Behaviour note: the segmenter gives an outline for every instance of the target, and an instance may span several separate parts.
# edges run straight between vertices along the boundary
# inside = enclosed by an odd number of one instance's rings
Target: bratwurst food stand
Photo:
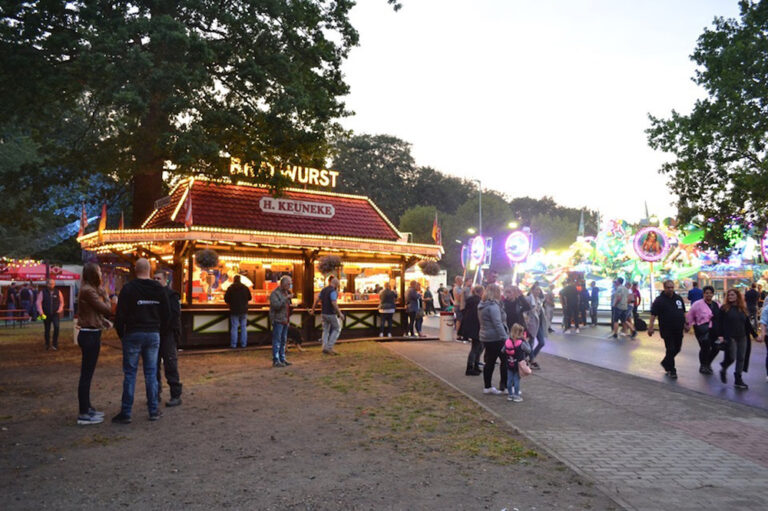
[[[229,312],[223,296],[236,274],[250,288],[252,296],[248,317],[249,342],[269,343],[271,327],[268,315],[269,295],[284,275],[293,278],[293,306],[290,320],[292,325],[301,329],[305,340],[316,340],[321,336],[320,317],[308,313],[316,295],[327,281],[318,264],[328,255],[340,258],[342,266],[332,272],[341,280],[339,304],[345,315],[342,338],[370,336],[376,333],[379,325],[377,287],[390,281],[399,294],[400,325],[404,318],[405,270],[419,261],[440,259],[442,246],[409,243],[368,197],[292,188],[283,189],[277,197],[264,186],[189,178],[179,183],[166,198],[157,202],[155,209],[139,229],[109,230],[87,234],[78,238],[83,249],[95,253],[107,273],[113,272],[113,281],[125,282],[133,261],[139,257],[147,257],[155,268],[166,268],[172,275],[172,286],[182,297],[183,346],[229,345]]]

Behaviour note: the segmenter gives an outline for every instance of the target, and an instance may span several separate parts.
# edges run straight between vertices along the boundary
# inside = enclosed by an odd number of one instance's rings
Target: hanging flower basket
[[[204,249],[199,251],[195,253],[196,258],[196,262],[199,267],[203,269],[208,269],[217,267],[219,262],[219,257],[217,253],[213,250],[209,249]]]
[[[340,257],[332,255],[321,257],[318,261],[318,267],[321,273],[325,275],[333,273],[342,266],[342,262]]]
[[[434,261],[422,261],[418,263],[421,270],[423,274],[430,276],[436,276],[440,273],[441,269],[438,263]]]

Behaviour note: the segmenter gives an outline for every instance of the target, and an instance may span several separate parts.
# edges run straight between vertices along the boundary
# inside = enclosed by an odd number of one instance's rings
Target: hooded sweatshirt
[[[498,301],[482,300],[478,306],[478,313],[480,324],[479,340],[482,342],[490,342],[503,341],[507,338],[508,334],[506,323],[506,314]]]
[[[121,338],[126,334],[133,332],[165,332],[168,327],[170,316],[170,308],[167,294],[164,288],[159,282],[149,279],[134,279],[123,286],[118,298],[115,327],[118,334]]]

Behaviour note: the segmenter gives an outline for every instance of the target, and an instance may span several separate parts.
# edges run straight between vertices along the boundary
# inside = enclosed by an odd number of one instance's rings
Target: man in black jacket
[[[123,286],[118,298],[115,327],[122,343],[123,351],[123,368],[124,376],[121,412],[113,418],[112,422],[124,424],[130,423],[139,358],[141,357],[145,380],[149,418],[152,422],[159,419],[157,376],[157,361],[160,342],[160,332],[167,332],[170,315],[170,309],[166,292],[160,284],[150,278],[150,263],[145,259],[140,257],[135,264],[134,273],[136,278]]]
[[[170,388],[170,400],[166,402],[166,406],[171,407],[182,404],[181,396],[182,390],[178,368],[177,348],[181,334],[181,318],[180,295],[168,286],[167,275],[163,270],[157,270],[154,275],[154,279],[162,285],[166,293],[170,309],[170,316],[167,330],[161,332],[160,339],[157,376],[158,382],[158,400],[162,390],[162,381],[161,374],[163,366],[166,379]]]
[[[655,330],[654,326],[658,317],[660,334],[665,343],[666,353],[661,363],[668,377],[676,380],[677,376],[675,364],[675,357],[681,349],[684,331],[688,330],[685,317],[685,307],[682,297],[675,293],[674,281],[668,280],[663,283],[663,291],[654,301],[651,308],[651,316],[648,328],[648,335],[653,336]]]
[[[233,282],[227,289],[225,293],[224,299],[230,308],[230,348],[236,348],[239,340],[241,347],[245,348],[247,345],[247,321],[248,303],[251,299],[251,293],[247,286],[241,283],[240,275],[235,275]],[[238,327],[240,332],[238,337]]]

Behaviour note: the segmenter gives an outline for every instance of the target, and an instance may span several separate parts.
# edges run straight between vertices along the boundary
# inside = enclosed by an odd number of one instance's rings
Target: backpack
[[[506,339],[504,349],[507,356],[507,362],[510,367],[514,367],[517,362],[515,358],[518,350],[524,354],[527,354],[531,352],[530,345],[526,341],[519,339],[516,340]]]
[[[641,318],[637,318],[635,321],[635,327],[637,331],[647,331],[648,328],[646,322]]]

